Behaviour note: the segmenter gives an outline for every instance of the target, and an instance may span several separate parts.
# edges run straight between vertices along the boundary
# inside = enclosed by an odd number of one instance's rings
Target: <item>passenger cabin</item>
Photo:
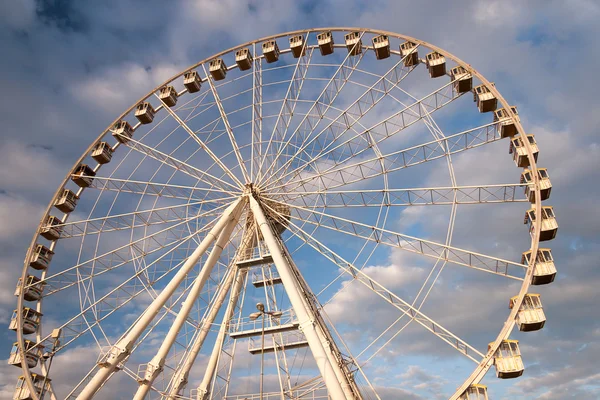
[[[557,272],[552,255],[551,250],[547,248],[538,248],[537,255],[535,262],[532,283],[532,285],[542,285],[552,283],[554,280]],[[531,261],[531,250],[522,254],[521,264],[529,265]]]
[[[331,31],[327,31],[317,34],[317,40],[322,57],[325,56],[334,53],[334,42],[333,37]]]
[[[48,267],[51,260],[54,254],[54,252],[45,246],[40,244],[36,244],[35,248],[32,254],[29,264],[33,269],[40,270],[44,270]]]
[[[13,397],[13,400],[34,400],[33,394],[30,389],[26,381],[24,376],[19,376]],[[35,393],[39,399],[42,399],[47,391],[50,389],[50,379],[38,374],[32,373],[31,376],[33,383]]]
[[[433,52],[426,55],[426,64],[431,78],[435,78],[440,77],[446,74],[446,61],[445,57],[441,54],[436,52]]]
[[[164,87],[160,89],[159,96],[159,97],[167,106],[172,107],[176,105],[178,99],[178,95],[177,92],[173,86],[164,86]]]
[[[276,41],[274,40],[269,40],[262,43],[262,51],[265,58],[268,64],[269,63],[275,62],[279,59],[280,51]]]
[[[555,238],[557,232],[558,226],[553,210],[553,206],[542,206],[542,220],[540,236],[540,241],[546,241],[551,240]],[[529,225],[529,230],[532,237],[535,233],[535,225],[536,217],[534,208],[527,210],[525,217],[524,223]]]
[[[517,133],[515,122],[509,115],[509,114],[505,108],[500,108],[494,112],[494,122],[498,122],[500,125],[500,130],[501,138],[512,137]],[[515,106],[510,106],[511,109],[514,114],[516,119],[520,121],[518,116],[517,107]]]
[[[92,158],[100,164],[104,164],[108,163],[112,159],[113,151],[110,145],[106,142],[98,142],[93,149],[91,154]]]
[[[211,60],[209,64],[209,71],[211,75],[215,81],[223,80],[226,76],[227,72],[227,67],[222,58],[216,58],[212,60]]]
[[[152,105],[148,102],[142,102],[137,105],[135,112],[135,116],[141,124],[148,124],[152,122],[156,113],[156,112]]]
[[[294,58],[298,58],[304,56],[306,51],[306,49],[304,45],[304,36],[302,35],[294,35],[289,38],[290,48],[292,52]]]
[[[407,41],[400,45],[400,51],[401,55],[404,60],[404,65],[407,67],[416,66],[419,62],[417,45],[415,43]]]
[[[59,210],[65,213],[71,213],[75,208],[79,199],[79,197],[72,191],[68,189],[63,189],[63,190],[59,198],[55,201],[54,206]]]
[[[529,331],[534,331],[542,329],[546,320],[543,310],[539,294],[526,294],[517,314],[516,321],[520,331],[528,332]],[[518,296],[511,298],[509,304],[509,308],[513,309]]]
[[[76,184],[81,187],[88,187],[92,184],[94,177],[96,173],[92,168],[85,164],[80,164],[74,171],[71,177],[72,181]]]
[[[62,231],[63,227],[61,226],[63,222],[55,216],[48,216],[46,219],[44,224],[40,232],[41,236],[51,241],[59,239]]]
[[[372,39],[374,49],[377,60],[385,59],[391,56],[390,50],[389,37],[386,35],[379,35]]]
[[[362,43],[361,36],[360,32],[351,32],[345,35],[345,44],[349,54],[353,56],[360,54],[362,51]]]
[[[503,379],[509,379],[518,377],[522,375],[524,371],[524,367],[521,356],[517,340],[503,340],[494,356],[494,362],[497,377]],[[490,349],[493,343],[489,343],[488,350]]]
[[[459,400],[488,400],[487,391],[487,387],[484,385],[478,384],[474,384],[469,386],[465,392],[459,397]]]
[[[251,69],[253,60],[252,54],[248,48],[243,48],[236,51],[235,56],[235,60],[239,70],[243,71]]]
[[[24,345],[25,357],[28,367],[32,368],[36,367],[39,360],[43,354],[44,346],[29,340],[24,340]],[[11,349],[10,355],[8,359],[8,364],[21,368],[21,355],[19,351],[19,347],[17,342],[15,342]]]
[[[515,163],[518,167],[524,168],[530,166],[530,161],[528,157],[526,149],[521,135],[512,138],[509,149],[509,154],[513,154],[513,159]],[[539,150],[535,139],[534,135],[526,135],[528,141],[531,146],[534,158],[537,163]]]
[[[35,333],[40,323],[41,318],[42,314],[33,309],[26,307],[22,307],[23,329],[23,334],[30,334]],[[17,331],[18,325],[17,317],[19,310],[14,310],[9,326],[9,330]]]
[[[122,120],[117,122],[113,128],[112,132],[112,136],[118,141],[123,144],[128,143],[133,136],[133,127],[126,121]]]
[[[184,74],[184,85],[188,92],[189,93],[195,93],[201,90],[201,79],[197,72],[198,71],[189,71]]]
[[[496,110],[497,106],[497,99],[488,87],[484,84],[477,86],[473,89],[474,96],[474,100],[477,104],[478,109],[480,113],[488,112]]]
[[[464,67],[459,65],[451,69],[450,72],[451,78],[453,82],[454,90],[458,93],[464,93],[468,92],[472,90],[472,74],[467,71]]]
[[[550,196],[552,186],[546,168],[538,168],[538,177],[540,189],[540,193],[541,201],[547,200]],[[535,191],[533,185],[533,178],[531,170],[526,169],[522,172],[520,182],[528,185],[525,188],[525,194],[531,203],[535,203]]]
[[[27,275],[24,287],[23,298],[27,301],[36,301],[41,299],[46,282],[42,282],[40,278],[34,275]],[[22,278],[19,278],[14,295],[17,296],[21,295]]]

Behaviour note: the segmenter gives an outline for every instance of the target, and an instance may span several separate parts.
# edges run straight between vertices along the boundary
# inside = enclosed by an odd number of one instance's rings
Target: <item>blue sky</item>
[[[504,384],[489,380],[499,394],[492,398],[533,398],[554,399],[599,397],[597,360],[600,355],[598,297],[600,274],[597,267],[600,217],[596,204],[600,151],[598,145],[600,118],[595,71],[600,60],[598,48],[600,7],[596,1],[457,1],[453,2],[355,1],[266,1],[208,0],[171,2],[108,1],[104,2],[40,1],[4,2],[0,7],[0,45],[4,54],[0,63],[2,88],[0,119],[3,126],[0,144],[0,252],[0,321],[7,323],[16,300],[12,295],[30,237],[56,187],[80,154],[112,120],[151,88],[197,61],[242,42],[288,30],[326,26],[355,26],[388,30],[424,39],[462,58],[495,83],[508,101],[517,105],[525,128],[535,134],[540,147],[540,160],[549,170],[554,188],[549,204],[554,205],[560,225],[558,238],[550,243],[559,273],[555,284],[540,289],[548,321],[544,330],[529,336],[517,335],[522,343],[527,372],[519,380]],[[390,385],[422,398],[441,397],[453,383],[444,382],[455,361],[428,350],[437,342],[413,340],[420,331],[408,331],[405,341],[412,344],[394,377],[403,385]],[[456,246],[478,245],[520,252],[513,243],[527,237],[521,227],[522,209],[499,207],[494,217],[477,207],[457,216]],[[439,316],[460,326],[462,312],[469,306],[484,323],[495,310],[507,308],[510,287],[490,295],[491,281],[486,277],[446,276],[448,286],[468,294],[464,303],[446,304],[442,293],[432,299],[432,312],[439,307]],[[506,159],[506,142],[487,146],[478,156],[463,155],[454,159],[462,184],[504,182],[518,172],[502,170],[499,158]],[[417,260],[391,251],[371,265],[374,278],[386,279],[400,292],[420,278]],[[347,319],[347,311],[358,305],[380,314],[383,328],[391,311],[370,300],[367,293],[355,288],[339,295],[329,313],[345,324],[348,335],[375,334]],[[395,216],[396,228],[421,235],[423,213],[412,209]],[[434,170],[424,167],[415,174],[402,177],[407,186],[413,179],[434,185],[444,180]],[[15,368],[1,366],[0,394],[11,393]],[[7,355],[15,334],[7,330],[0,334],[0,342]],[[428,213],[428,226],[443,237],[445,225]],[[452,115],[439,117],[450,132],[455,131]],[[73,358],[96,357],[84,349],[70,354]],[[397,361],[392,354],[379,365],[384,368]],[[472,333],[473,340],[484,343],[488,336]],[[299,264],[310,259],[310,252],[303,252]],[[429,392],[418,385],[436,383]],[[512,217],[510,229],[502,223]]]

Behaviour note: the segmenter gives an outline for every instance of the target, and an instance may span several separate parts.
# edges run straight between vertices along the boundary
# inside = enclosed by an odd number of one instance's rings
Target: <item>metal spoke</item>
[[[413,320],[453,347],[466,357],[477,363],[484,357],[484,354],[418,310],[366,274],[361,270],[330,249],[311,235],[305,232],[291,221],[289,226],[293,227],[292,233],[334,264],[336,266],[352,277],[352,279],[359,282],[365,286]]]
[[[344,218],[335,216],[314,210],[310,210],[293,205],[287,204],[296,210],[298,215],[291,213],[291,218],[317,226],[345,234],[430,257],[447,261],[452,263],[522,281],[527,267],[519,263],[434,242],[357,222]]]

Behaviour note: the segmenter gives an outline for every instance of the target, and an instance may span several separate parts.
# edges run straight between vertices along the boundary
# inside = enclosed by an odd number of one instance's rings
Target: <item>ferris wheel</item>
[[[556,272],[550,249],[539,244],[556,236],[557,225],[552,207],[543,204],[552,191],[547,169],[537,167],[538,149],[534,136],[524,132],[516,109],[503,98],[496,87],[464,61],[433,45],[401,34],[361,28],[325,28],[290,32],[251,41],[204,59],[146,94],[99,135],[67,174],[48,207],[29,248],[16,292],[19,301],[9,327],[18,335],[8,362],[23,370],[14,392],[14,399],[102,398],[227,399],[386,399],[381,390],[392,383],[373,367],[384,352],[397,349],[409,328],[434,341],[436,350],[460,356],[470,366],[447,394],[452,399],[488,399],[484,378],[491,368],[498,378],[516,378],[525,371],[518,342],[511,337],[515,324],[520,332],[540,330],[546,322],[539,295],[531,292],[531,286],[552,283]],[[513,291],[505,315],[486,315],[493,330],[483,345],[467,341],[468,329],[455,329],[429,312],[427,305],[448,270],[468,283],[490,280]],[[485,208],[488,216],[510,202],[511,212],[527,225],[517,254],[456,244],[455,226],[461,221],[457,208]],[[388,328],[355,339],[347,322],[329,314],[338,297],[359,289],[378,300],[394,321]],[[502,144],[514,183],[465,184],[451,157]],[[389,287],[372,269],[393,252],[410,256],[425,274],[412,295]],[[431,215],[419,213],[420,223],[400,230],[402,218],[416,209],[443,215],[443,224],[433,223]],[[86,366],[64,377],[72,353],[89,356]],[[367,315],[352,315],[365,330],[378,324]],[[447,183],[427,185],[430,174],[445,178]]]

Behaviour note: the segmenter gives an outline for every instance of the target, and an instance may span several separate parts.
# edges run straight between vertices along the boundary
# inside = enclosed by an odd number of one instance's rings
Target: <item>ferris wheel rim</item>
[[[95,139],[74,164],[58,187],[47,207],[34,234],[27,253],[21,278],[22,290],[25,285],[28,268],[28,263],[45,220],[50,214],[54,203],[61,193],[69,179],[73,168],[80,164],[90,152],[96,144],[100,142],[117,122],[133,111],[137,104],[150,97],[161,88],[188,72],[206,63],[216,57],[231,53],[238,49],[264,41],[286,37],[296,34],[311,33],[326,31],[346,32],[357,31],[389,36],[413,42],[439,53],[460,65],[486,85],[513,119],[518,134],[525,135],[525,131],[518,118],[516,118],[509,104],[498,90],[481,74],[468,64],[452,54],[430,43],[408,36],[388,31],[368,28],[346,27],[323,27],[290,31],[257,39],[235,46],[206,58],[165,81],[150,91],[136,102],[116,119]],[[531,283],[540,239],[542,219],[538,217],[533,223],[535,229],[531,237],[531,258],[514,307],[511,311],[502,329],[485,357],[478,366],[451,398],[455,399],[466,390],[469,385],[479,383],[491,366],[491,361],[495,352],[502,341],[508,338],[514,327],[517,313]],[[22,328],[23,322],[21,313],[17,313],[17,340],[22,360],[21,365],[28,386],[33,387],[29,369],[25,360],[24,339]],[[539,178],[536,174],[532,174],[535,200],[534,208],[537,215],[541,215],[541,202]],[[532,171],[537,169],[536,161],[531,146],[527,140],[524,144]],[[20,311],[24,307],[23,289],[17,298],[17,307]],[[38,395],[32,391],[35,399]],[[41,299],[38,303],[41,310]]]

